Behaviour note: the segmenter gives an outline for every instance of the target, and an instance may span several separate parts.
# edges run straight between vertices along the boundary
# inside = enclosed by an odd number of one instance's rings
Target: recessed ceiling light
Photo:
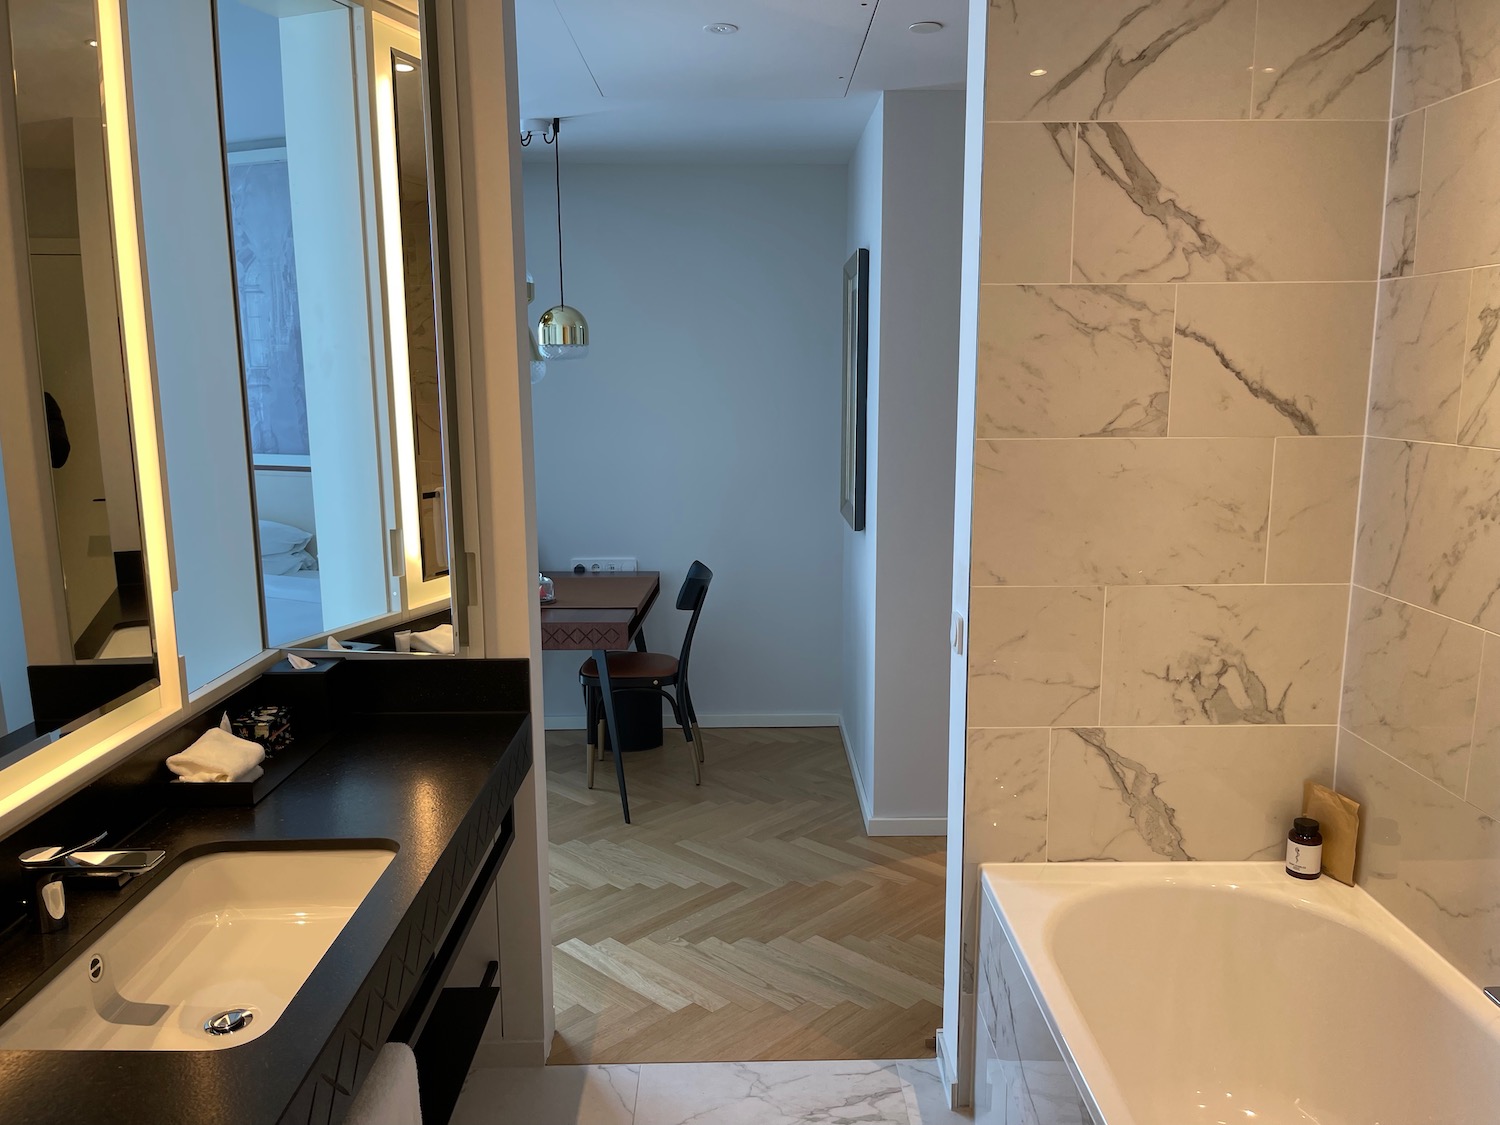
[[[916,34],[932,34],[943,30],[944,25],[940,22],[936,21],[921,21],[909,25],[909,32]]]
[[[738,25],[725,22],[708,24],[703,28],[706,32],[716,35],[733,35],[739,31]]]
[[[1029,75],[1033,77],[1038,77],[1046,75],[1049,72],[1044,68],[1036,68],[1029,71]]]
[[[408,73],[412,72],[416,69],[412,63],[404,61],[397,61],[394,65],[394,70],[401,73]]]

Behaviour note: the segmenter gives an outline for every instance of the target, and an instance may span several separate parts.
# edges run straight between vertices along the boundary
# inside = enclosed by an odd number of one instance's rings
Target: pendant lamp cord
[[[553,121],[556,198],[558,241],[560,305],[566,306],[563,263],[563,237],[561,207],[560,168],[560,118]]]

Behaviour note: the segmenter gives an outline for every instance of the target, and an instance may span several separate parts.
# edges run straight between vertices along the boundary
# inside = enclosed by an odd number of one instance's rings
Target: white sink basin
[[[146,896],[0,1028],[0,1049],[65,1050],[212,1050],[238,1046],[271,1028],[394,857],[392,850],[221,851],[186,862]],[[233,1010],[249,1011],[249,1022],[232,1034],[214,1035],[204,1029],[205,1020]]]

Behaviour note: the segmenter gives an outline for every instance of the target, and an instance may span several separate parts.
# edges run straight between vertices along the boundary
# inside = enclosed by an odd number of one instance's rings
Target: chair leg
[[[598,729],[594,719],[595,712],[594,695],[591,689],[585,685],[584,692],[586,707],[585,723],[586,741],[585,751],[586,769],[586,788],[592,790],[594,786],[597,747]]]
[[[693,743],[697,762],[701,764],[705,761],[701,731],[697,722],[692,721]]]
[[[685,681],[681,685],[683,705],[691,725],[696,756],[699,763],[704,762],[703,741],[689,687]]]

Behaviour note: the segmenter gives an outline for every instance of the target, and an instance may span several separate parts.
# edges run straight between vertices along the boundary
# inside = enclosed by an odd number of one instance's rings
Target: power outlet
[[[637,558],[573,558],[571,563],[574,573],[595,574],[618,574],[635,573],[638,569]]]

